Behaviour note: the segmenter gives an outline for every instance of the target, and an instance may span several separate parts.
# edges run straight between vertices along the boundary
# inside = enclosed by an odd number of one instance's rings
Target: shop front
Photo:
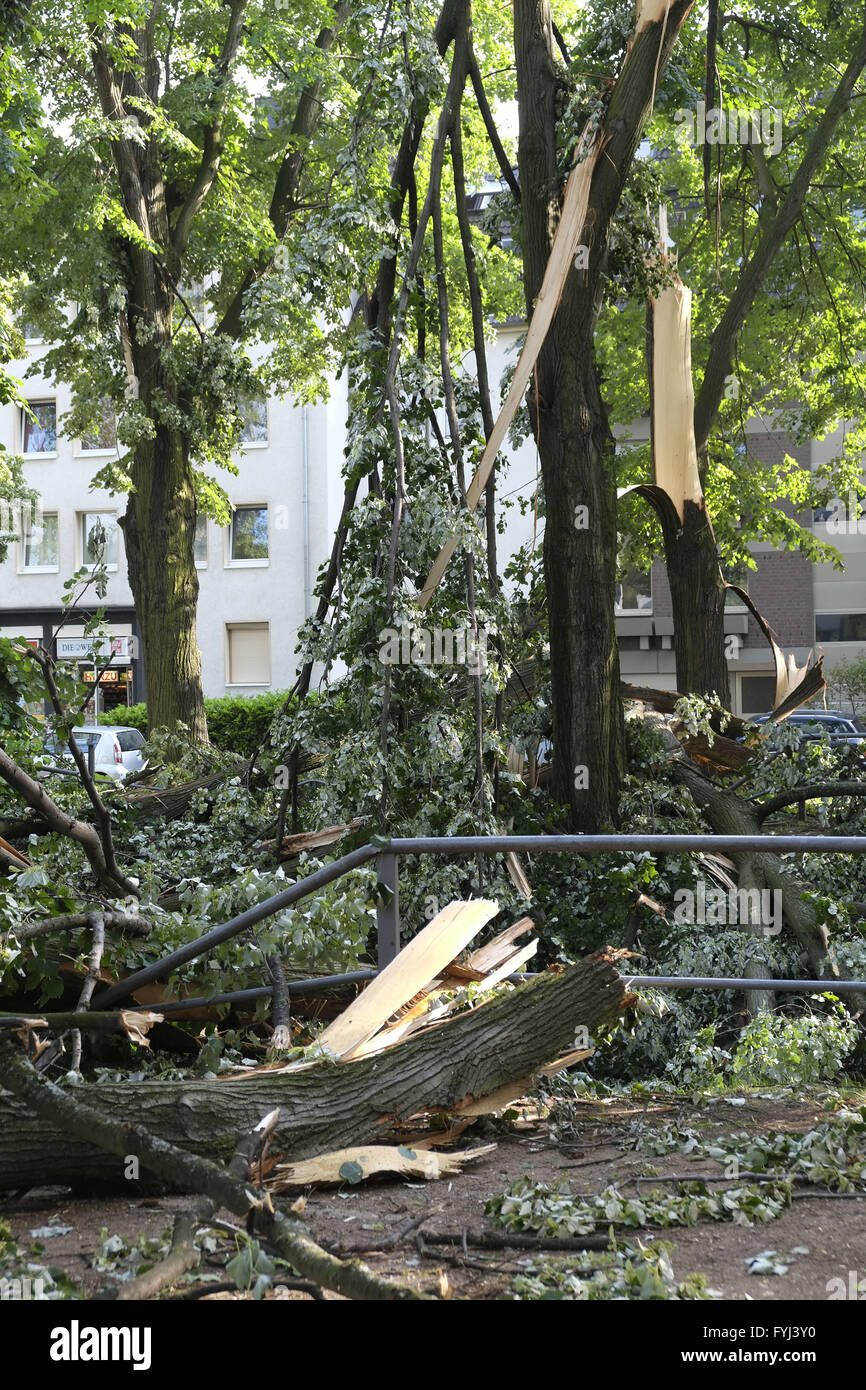
[[[117,710],[116,723],[124,724],[123,711],[127,706],[145,700],[146,694],[139,628],[134,611],[129,608],[106,608],[104,624],[107,635],[98,639],[86,635],[83,623],[73,624],[61,610],[4,610],[0,607],[0,635],[22,638],[29,645],[39,645],[51,652],[58,664],[75,663],[79,677],[94,695],[82,715],[82,723],[94,723],[97,715]]]

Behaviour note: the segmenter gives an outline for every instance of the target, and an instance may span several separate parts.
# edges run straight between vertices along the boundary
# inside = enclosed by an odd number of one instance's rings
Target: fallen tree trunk
[[[51,1122],[61,1125],[70,1135],[93,1135],[99,1144],[124,1164],[132,1154],[152,1171],[186,1188],[200,1191],[213,1201],[215,1209],[223,1205],[246,1220],[250,1234],[258,1230],[275,1245],[280,1255],[318,1285],[334,1289],[350,1298],[385,1300],[414,1300],[429,1297],[412,1289],[381,1279],[359,1261],[344,1263],[317,1246],[301,1223],[273,1207],[270,1197],[236,1176],[237,1164],[231,1163],[227,1169],[184,1151],[128,1123],[107,1117],[81,1102],[80,1097],[40,1078],[31,1066],[7,1049],[0,1048],[0,1078],[35,1111]],[[255,1128],[259,1137],[271,1133],[276,1117],[275,1110],[263,1117]],[[256,1135],[252,1135],[249,1148],[241,1141],[238,1153],[250,1152]]]
[[[354,1062],[318,1064],[224,1080],[106,1084],[76,1087],[74,1096],[108,1118],[120,1119],[197,1155],[229,1160],[238,1132],[252,1128],[268,1109],[280,1107],[272,1150],[291,1162],[380,1137],[389,1126],[422,1110],[446,1111],[470,1097],[481,1098],[510,1082],[522,1080],[573,1046],[576,1028],[584,1026],[589,1034],[614,1020],[628,999],[612,954],[598,953],[561,973],[542,976],[391,1049]],[[50,1183],[82,1184],[123,1182],[125,1162],[35,1115],[25,1102],[0,1090],[0,1190]]]
[[[800,880],[782,871],[782,861],[772,853],[750,854],[732,853],[731,857],[737,865],[745,886],[779,892],[784,923],[798,942],[816,978],[827,978],[830,991],[833,978],[851,978],[850,973],[829,958],[829,943],[826,925],[821,922],[815,908],[801,896],[807,886]],[[686,785],[697,803],[704,811],[715,833],[725,835],[753,835],[761,832],[754,809],[733,793],[718,788],[681,754],[673,760],[675,776]],[[862,993],[856,992],[847,997],[848,1006],[862,1017],[866,1011],[866,999]],[[767,969],[765,979],[772,973]]]

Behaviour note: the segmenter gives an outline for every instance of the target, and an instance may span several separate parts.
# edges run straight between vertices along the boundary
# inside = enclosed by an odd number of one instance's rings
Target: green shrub
[[[147,714],[147,708],[145,703],[141,702],[127,707],[120,706],[97,715],[97,722],[102,725],[119,725],[133,727],[146,734]]]
[[[250,757],[265,739],[273,719],[286,702],[287,691],[274,691],[250,697],[227,697],[208,699],[204,701],[210,741],[216,748]],[[97,718],[100,724],[127,724],[146,733],[147,709],[145,702],[124,708],[115,709],[102,714]]]

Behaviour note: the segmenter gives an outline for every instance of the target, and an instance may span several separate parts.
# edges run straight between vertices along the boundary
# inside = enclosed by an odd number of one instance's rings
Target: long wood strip
[[[585,223],[592,177],[601,148],[598,136],[586,127],[578,143],[576,163],[568,179],[559,223],[525,341],[507,397],[498,415],[481,459],[466,494],[466,506],[470,513],[477,507],[509,427],[522,402],[540,351],[555,316]],[[424,610],[438,585],[457,546],[457,538],[452,536],[442,547],[416,600],[420,609]]]
[[[495,968],[512,953],[512,944],[519,936],[532,929],[534,924],[531,918],[525,917],[509,927],[471,954],[467,962],[470,967],[484,973]]]
[[[453,902],[441,911],[366,988],[358,997],[321,1035],[319,1042],[340,1057],[347,1057],[358,1046],[378,1031],[397,1010],[433,980],[466,946],[473,938],[499,911],[498,902],[487,900],[475,900],[467,902]]]

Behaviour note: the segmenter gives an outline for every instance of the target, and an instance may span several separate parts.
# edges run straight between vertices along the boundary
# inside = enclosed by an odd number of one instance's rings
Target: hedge
[[[288,698],[287,691],[275,691],[250,697],[236,697],[206,698],[204,702],[210,740],[215,747],[250,757],[265,739],[271,723]],[[146,735],[147,717],[146,703],[138,703],[125,708],[117,708],[99,715],[98,723],[111,725],[121,723],[138,729]]]

